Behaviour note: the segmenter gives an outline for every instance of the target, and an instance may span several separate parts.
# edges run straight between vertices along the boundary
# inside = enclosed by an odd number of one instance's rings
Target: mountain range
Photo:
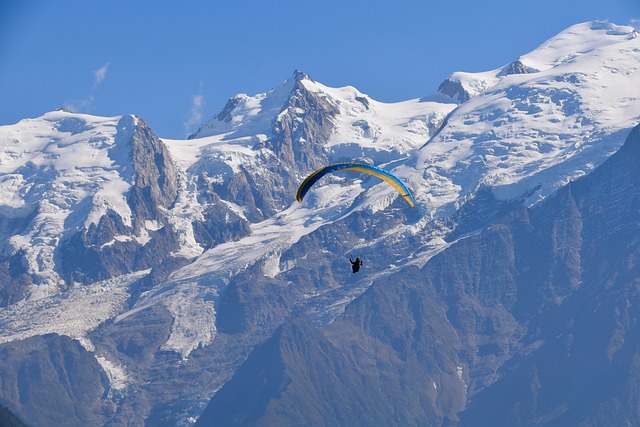
[[[429,96],[397,103],[381,103],[352,87],[330,88],[298,70],[278,87],[257,95],[238,94],[186,141],[161,138],[138,116],[98,117],[61,110],[0,128],[0,401],[31,426],[339,425],[360,426],[638,425],[639,344],[640,215],[640,34],[632,28],[603,22],[577,24],[502,67],[482,73],[453,73]],[[386,168],[402,179],[412,191],[417,205],[411,209],[391,186],[372,177],[346,173],[322,178],[299,204],[294,193],[306,176],[326,164],[354,160]],[[353,275],[347,258],[360,256],[365,264]]]

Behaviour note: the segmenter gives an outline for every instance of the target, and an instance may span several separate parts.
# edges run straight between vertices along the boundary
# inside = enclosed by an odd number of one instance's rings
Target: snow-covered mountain
[[[87,425],[86,398],[96,408],[91,425],[191,425],[220,388],[253,383],[261,373],[253,349],[274,363],[300,367],[298,358],[282,360],[259,344],[295,345],[295,335],[314,327],[341,348],[355,324],[352,317],[375,292],[376,285],[410,273],[418,284],[426,275],[413,272],[439,263],[433,256],[455,252],[460,244],[487,230],[507,209],[544,207],[568,183],[590,175],[622,147],[631,130],[640,123],[640,37],[634,28],[594,22],[576,25],[502,67],[484,73],[454,73],[430,96],[398,103],[381,103],[352,87],[330,88],[297,71],[279,87],[258,95],[237,95],[188,140],[159,139],[138,116],[103,118],[58,111],[0,128],[0,344],[0,355],[11,361],[0,391],[0,401],[33,424],[46,425],[57,409],[42,406],[18,383],[42,362],[61,370],[51,347],[94,374],[91,392],[62,387],[60,408],[78,413],[69,425]],[[472,349],[463,343],[436,371],[448,380],[432,384],[458,391],[462,383],[474,385],[463,400],[490,387],[497,379],[495,374],[515,353],[476,359],[463,355]],[[416,196],[417,206],[411,210],[391,187],[370,177],[340,174],[322,179],[300,204],[294,200],[297,187],[308,174],[329,163],[354,159],[385,167],[404,180]],[[458,320],[434,318],[441,326],[434,336],[444,339],[466,330],[458,312]],[[436,287],[434,296],[416,292],[415,297],[448,301],[429,309],[456,312],[462,302],[447,299],[447,291]],[[503,333],[516,347],[527,324],[514,322]],[[359,275],[351,275],[346,257],[360,255],[366,262]],[[438,410],[416,415],[417,424],[440,421]],[[60,381],[42,374],[35,379],[45,387],[59,388]],[[21,363],[17,355],[31,346],[38,357]],[[78,382],[82,371],[66,370],[69,383]],[[361,316],[379,317],[374,303]],[[215,420],[216,400],[205,413]],[[464,402],[452,406],[457,411],[465,410]],[[326,345],[319,334],[313,345]],[[332,420],[346,426],[349,419]]]
[[[429,188],[446,186],[448,197],[456,199],[476,190],[479,185],[491,186],[502,198],[518,197],[539,186],[532,203],[547,195],[570,180],[586,174],[619,148],[629,129],[638,123],[637,105],[638,93],[634,86],[638,70],[637,57],[638,33],[630,28],[598,23],[573,26],[517,60],[520,66],[509,66],[479,75],[454,74],[470,99],[454,112],[441,132],[419,152],[417,169],[426,177],[426,195],[431,198]],[[443,204],[435,200],[429,206],[436,209]]]

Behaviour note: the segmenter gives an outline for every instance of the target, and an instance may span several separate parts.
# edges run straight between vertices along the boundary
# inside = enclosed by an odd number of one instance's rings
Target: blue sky
[[[336,87],[350,85],[380,101],[391,102],[421,97],[434,92],[441,81],[454,71],[486,71],[506,64],[571,25],[590,20],[606,20],[623,25],[639,25],[640,0],[547,0],[525,1],[503,0],[436,1],[420,0],[325,0],[319,1],[263,0],[103,1],[86,0],[4,0],[0,6],[0,125],[9,124],[65,106],[80,112],[109,117],[131,113],[141,116],[161,138],[183,138],[222,108],[228,98],[238,93],[254,94],[271,90],[299,69],[325,85]]]

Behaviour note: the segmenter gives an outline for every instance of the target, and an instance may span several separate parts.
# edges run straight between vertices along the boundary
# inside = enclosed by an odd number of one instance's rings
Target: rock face
[[[17,416],[6,408],[0,404],[0,425],[7,427],[27,427]]]
[[[32,284],[32,280],[21,261],[23,253],[16,253],[9,257],[5,257],[0,263],[0,306],[4,307],[19,301],[24,298],[27,287]]]
[[[303,171],[316,169],[326,161],[326,155],[323,149],[333,132],[333,121],[338,111],[326,98],[317,93],[310,92],[301,82],[309,77],[301,73],[296,73],[293,77],[296,82],[282,111],[272,128],[273,137],[265,142],[265,146],[273,151],[277,157],[286,167]]]
[[[217,393],[196,425],[296,425],[302,423],[317,425],[581,425],[636,425],[640,420],[634,398],[638,389],[638,294],[640,255],[640,227],[636,218],[640,201],[640,174],[634,166],[640,159],[640,130],[636,127],[621,150],[589,176],[571,184],[534,208],[514,207],[505,210],[478,234],[461,238],[421,268],[411,267],[376,283],[331,324],[318,330],[301,321],[289,322],[253,352],[231,380]]]
[[[451,98],[456,100],[461,103],[468,101],[471,97],[467,90],[462,86],[461,82],[450,78],[447,78],[442,82],[438,88],[438,92]]]
[[[528,67],[520,60],[522,59],[517,59],[509,64],[509,65],[502,70],[501,75],[524,74],[532,73],[538,71],[530,67]]]
[[[46,335],[8,344],[0,344],[0,357],[4,372],[15,372],[11,378],[4,376],[1,385],[1,391],[4,401],[11,401],[14,409],[19,413],[28,425],[65,425],[72,426],[105,425],[108,419],[114,415],[116,410],[115,405],[103,399],[107,390],[108,380],[94,356],[85,350],[78,342],[67,337],[55,335]]]
[[[118,124],[116,139],[119,143],[118,149],[124,152],[122,158],[126,159],[131,170],[124,169],[125,174],[131,181],[132,185],[127,194],[127,203],[133,215],[127,221],[117,212],[109,209],[97,224],[93,223],[77,232],[60,245],[59,251],[62,262],[61,270],[68,281],[77,281],[87,283],[158,266],[161,261],[171,253],[179,249],[176,233],[167,219],[166,212],[177,197],[177,176],[170,156],[165,146],[140,118],[134,121],[133,116],[125,116]],[[141,245],[136,238],[144,230],[150,244]],[[157,230],[147,231],[146,221],[158,224]]]
[[[262,167],[257,170],[243,167],[228,180],[214,186],[214,191],[223,198],[241,206],[247,207],[247,218],[254,223],[268,218],[289,205],[290,195],[295,193],[301,177],[327,164],[327,156],[324,147],[334,133],[333,119],[338,112],[337,108],[323,94],[311,92],[302,82],[310,77],[297,71],[289,80],[290,92],[282,99],[276,99],[271,102],[282,102],[279,107],[277,117],[265,131],[268,138],[256,142],[253,149],[262,151]],[[229,116],[239,102],[230,100],[221,114],[212,120],[230,121]],[[281,94],[270,94],[274,98]]]
[[[348,308],[344,315],[321,331],[304,322],[296,321],[284,325],[271,339],[254,351],[238,372],[214,398],[196,425],[294,425],[298,424],[371,426],[378,425],[442,425],[443,419],[455,418],[455,413],[464,406],[464,387],[456,373],[456,346],[449,345],[458,340],[453,329],[443,321],[443,314],[431,302],[430,290],[417,286],[420,272],[414,270],[395,276],[368,291]],[[398,293],[396,283],[404,288]],[[433,384],[440,386],[439,392]]]
[[[545,262],[546,268],[533,270],[533,263],[527,267],[527,287],[521,291],[531,303],[523,310],[531,319],[521,341],[522,347],[518,355],[505,364],[497,381],[473,397],[462,418],[462,425],[475,425],[491,419],[493,425],[505,425],[543,423],[549,425],[636,425],[640,420],[636,405],[632,401],[638,390],[638,359],[637,320],[640,313],[637,296],[640,277],[637,272],[640,250],[638,246],[639,227],[636,218],[640,194],[638,190],[639,174],[632,164],[640,158],[640,133],[636,127],[622,149],[591,175],[570,185],[558,194],[549,209],[536,210],[530,215],[540,223],[546,223],[547,234],[535,233],[533,248]]]
[[[63,276],[69,281],[89,283],[141,270],[151,269],[162,277],[188,262],[188,257],[171,255],[179,252],[182,244],[171,211],[178,196],[178,173],[166,147],[141,119],[126,116],[119,122],[116,136],[121,152],[120,157],[127,160],[123,171],[132,184],[126,196],[126,201],[132,216],[126,220],[118,213],[110,209],[97,222],[81,229],[61,243],[59,249]],[[248,223],[224,205],[206,181],[200,181],[199,194],[204,206],[201,217],[191,219],[194,236],[198,244],[205,248],[249,234]]]
[[[134,229],[141,228],[140,222],[147,220],[159,220],[162,215],[162,209],[168,209],[177,197],[177,176],[169,153],[166,147],[160,140],[142,120],[138,119],[130,142],[131,158],[133,169],[133,189],[130,193],[129,202],[135,212]],[[123,126],[131,126],[127,124]]]

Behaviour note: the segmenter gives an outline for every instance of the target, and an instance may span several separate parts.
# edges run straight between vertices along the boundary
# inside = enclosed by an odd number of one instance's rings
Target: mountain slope
[[[67,337],[51,334],[31,338],[13,343],[0,345],[0,357],[5,372],[11,372],[15,375],[5,375],[1,386],[2,400],[12,402],[12,407],[28,425],[65,425],[72,426],[103,425],[116,411],[115,403],[103,398],[104,385],[107,381],[106,376],[94,355],[86,351],[78,342]]]
[[[589,173],[595,166],[605,161],[609,153],[616,150],[622,143],[628,132],[616,130],[628,128],[631,123],[637,123],[638,110],[625,110],[620,123],[613,126],[609,124],[606,132],[598,131],[600,137],[596,138],[590,135],[591,126],[574,126],[555,130],[558,143],[553,149],[521,154],[519,147],[504,149],[504,161],[515,160],[515,172],[497,176],[506,183],[490,192],[497,195],[484,198],[483,193],[474,193],[477,189],[494,183],[486,178],[495,173],[491,163],[486,161],[491,150],[503,149],[498,144],[482,144],[482,138],[474,139],[479,125],[484,126],[485,117],[476,121],[468,120],[468,104],[464,104],[447,119],[447,125],[419,152],[418,165],[428,156],[437,154],[443,159],[441,164],[436,164],[427,168],[426,176],[438,181],[429,187],[428,205],[447,208],[450,201],[461,204],[459,214],[454,216],[452,237],[466,234],[454,228],[464,229],[467,233],[477,228],[493,222],[493,215],[502,215],[505,209],[511,213],[513,224],[509,223],[505,234],[494,232],[486,240],[474,239],[461,244],[465,249],[458,255],[452,255],[452,259],[445,261],[450,253],[455,253],[451,248],[438,255],[424,267],[424,271],[430,271],[434,262],[441,277],[431,279],[440,283],[438,292],[443,292],[455,282],[461,287],[449,297],[450,309],[439,309],[455,319],[450,325],[460,334],[461,347],[455,345],[456,339],[450,339],[454,344],[454,348],[448,350],[458,355],[448,360],[447,371],[450,376],[460,375],[457,386],[452,380],[443,392],[447,397],[448,406],[436,406],[437,397],[426,395],[425,399],[431,398],[431,405],[438,407],[435,417],[424,411],[419,416],[422,423],[432,422],[439,425],[444,419],[455,420],[455,412],[464,408],[464,388],[473,388],[473,394],[495,382],[497,369],[504,363],[511,346],[518,346],[518,340],[522,339],[523,329],[531,319],[532,314],[549,304],[558,304],[572,292],[577,280],[574,271],[579,270],[580,236],[580,215],[576,212],[575,203],[568,200],[568,206],[561,206],[561,217],[547,223],[534,224],[540,228],[532,232],[531,219],[522,220],[521,215],[529,216],[528,212],[515,207],[521,202],[499,201],[506,196],[521,196],[526,205],[541,199],[575,177]],[[327,327],[327,331],[342,328],[347,337],[343,346],[333,351],[326,359],[334,361],[334,365],[328,367],[321,361],[325,359],[325,353],[318,355],[322,360],[317,359],[306,350],[320,346],[316,341],[318,334],[313,335],[313,343],[307,343],[304,338],[296,346],[302,349],[293,357],[284,355],[263,361],[265,366],[279,366],[284,363],[285,377],[277,384],[267,383],[264,387],[267,391],[255,400],[264,404],[258,411],[261,415],[254,420],[245,420],[239,424],[295,422],[299,407],[302,412],[314,413],[311,407],[304,405],[323,406],[327,418],[318,417],[317,424],[335,425],[334,402],[331,397],[321,393],[321,389],[339,390],[328,384],[326,379],[315,384],[306,379],[311,375],[317,378],[342,378],[343,373],[357,369],[358,363],[353,360],[377,358],[386,352],[364,353],[345,362],[344,357],[359,339],[353,337],[363,336],[362,341],[380,340],[380,329],[359,327],[354,334],[354,328],[340,317]],[[218,419],[231,420],[240,415],[223,402],[235,399],[244,402],[242,395],[232,394],[234,390],[263,387],[251,382],[253,378],[248,378],[242,367],[237,377],[230,381],[228,389],[222,388],[219,398],[215,398],[203,415],[202,423]],[[616,36],[626,35],[613,44],[606,42],[600,46],[609,55],[616,56],[621,52],[625,54],[636,51],[629,47],[637,45],[637,39],[632,30],[618,31],[615,27],[591,24],[579,26],[589,34],[613,32]],[[379,316],[383,305],[396,299],[396,295],[406,294],[407,290],[394,285],[399,283],[407,287],[411,287],[394,275],[394,280],[380,282],[379,288],[386,284],[390,289],[372,305],[376,309],[362,309],[371,316]],[[549,126],[554,127],[558,117],[567,117],[568,121],[590,109],[586,106],[591,96],[582,95],[580,104],[561,111],[551,108],[548,117],[538,111],[539,116],[533,118],[533,122],[544,117],[550,118]],[[371,265],[381,264],[383,271],[393,257],[370,233],[367,238],[376,242],[374,247],[385,255],[379,257],[370,250],[365,258],[372,257]],[[374,421],[366,422],[370,413],[354,395],[346,406],[353,408],[350,415],[363,421],[363,425],[376,425]],[[368,385],[370,376],[377,377],[369,366],[356,374],[359,382],[348,389],[352,390],[373,389],[362,385],[364,380]],[[406,303],[399,308],[389,309],[394,315],[375,325],[412,324],[408,322],[397,322],[398,310],[411,311],[410,304]],[[392,341],[396,336],[384,337],[388,346],[394,348],[393,344],[413,349],[417,346],[405,337],[410,336],[397,333],[399,343]],[[492,104],[503,95],[488,92],[473,99],[474,105]],[[406,393],[397,393],[395,403],[403,409],[396,407],[384,413],[397,415],[402,410],[410,411],[415,405],[401,406],[402,399],[406,399]],[[564,138],[588,139],[593,138],[586,146],[574,151],[569,144],[565,145]],[[517,136],[529,117],[525,116],[512,120],[517,124],[503,127]],[[377,420],[378,424],[396,424],[415,423],[416,421],[405,414],[402,423],[397,419],[384,417]],[[534,84],[541,80],[547,80],[550,87],[558,79],[550,73],[534,77]],[[526,267],[517,265],[522,260],[514,254],[514,245],[519,245],[518,251],[529,256]],[[419,342],[437,342],[446,347],[446,342],[427,335],[418,335]],[[291,336],[278,340],[282,335],[276,335],[276,342],[268,346],[290,346]],[[408,239],[407,247],[419,247],[420,239],[405,234],[403,238]],[[507,117],[512,114],[517,117],[520,113],[519,104],[506,109]],[[553,102],[548,98],[537,99],[533,96],[530,101],[541,106]],[[376,407],[385,407],[384,399],[377,399],[372,391],[370,395]],[[539,291],[527,289],[527,280],[535,280],[540,287]],[[553,216],[552,212],[557,208],[550,199],[547,203],[549,212],[540,215]],[[371,287],[363,296],[355,300],[352,305],[363,304],[363,300],[373,291]],[[397,364],[385,372],[402,373],[404,365]],[[548,179],[558,173],[558,169],[562,171],[563,183]],[[472,148],[459,158],[461,147],[468,143]],[[539,242],[533,245],[538,251],[528,249],[529,239],[534,238]],[[483,162],[476,168],[470,167],[475,157]],[[427,371],[429,378],[441,378],[440,373]],[[423,358],[421,366],[439,365]],[[561,65],[556,71],[563,75],[568,71]],[[388,389],[398,389],[391,385],[392,379],[386,378]],[[419,286],[425,286],[424,281],[408,279],[410,283],[418,282]],[[469,131],[457,130],[455,126],[468,126]],[[479,248],[492,248],[483,256]],[[489,289],[485,295],[475,295],[482,289]],[[630,71],[625,79],[633,79],[634,71]],[[618,92],[613,92],[613,105],[617,100]],[[476,324],[488,326],[478,332]],[[432,323],[441,324],[443,320],[429,319]],[[495,91],[504,95],[505,91],[498,86]],[[323,252],[322,245],[316,248],[316,254]],[[499,309],[493,309],[497,299],[500,303]],[[491,121],[487,128],[498,128]],[[602,116],[613,119],[617,116],[606,114]],[[525,317],[524,325],[518,321],[521,316]],[[526,270],[537,272],[533,278]],[[598,59],[605,54],[596,50]],[[504,226],[498,223],[494,229],[499,230]],[[531,190],[537,191],[535,198],[531,197]],[[416,387],[424,386],[425,381],[420,381]],[[455,179],[467,186],[456,185]],[[314,267],[305,267],[316,269],[319,264],[317,259]],[[602,242],[595,240],[592,244],[597,246]],[[434,381],[434,389],[438,390],[438,382]],[[574,169],[574,164],[580,164],[579,170]],[[320,366],[327,371],[317,372]],[[515,231],[509,231],[508,227],[516,227]],[[268,390],[275,390],[275,394],[268,394]],[[580,28],[573,28],[570,33],[576,32]],[[502,139],[495,137],[495,142],[499,143]],[[344,316],[348,315],[350,306],[348,306]],[[624,78],[621,82],[615,81],[616,84],[624,84]],[[478,214],[488,216],[478,219]],[[528,299],[530,293],[537,297]],[[466,265],[470,272],[463,272]],[[305,396],[317,396],[307,400]],[[457,400],[458,407],[451,403]],[[355,344],[367,348],[366,344]],[[551,89],[562,91],[561,87]],[[631,70],[635,70],[635,65],[631,65]],[[467,289],[470,283],[474,288]],[[612,61],[609,56],[605,62]],[[458,179],[461,173],[464,179]],[[503,87],[508,84],[503,80]],[[461,187],[465,192],[458,192]],[[592,200],[583,203],[597,202]],[[385,228],[390,229],[388,222]],[[469,259],[472,254],[475,258]]]
[[[533,208],[516,207],[506,212],[479,233],[459,240],[427,262],[423,268],[408,267],[390,277],[376,281],[362,296],[353,301],[333,323],[319,330],[289,321],[262,346],[256,349],[229,382],[217,393],[197,425],[295,425],[304,421],[317,425],[457,425],[460,416],[461,425],[633,425],[639,422],[636,405],[638,348],[636,320],[640,313],[636,298],[639,273],[640,228],[637,216],[640,199],[640,175],[635,166],[640,159],[640,127],[636,127],[621,149],[592,174],[573,183]]]
[[[637,303],[639,238],[640,234],[637,217],[640,195],[637,190],[640,176],[634,166],[640,157],[640,129],[635,127],[624,147],[591,175],[568,186],[558,196],[555,208],[557,221],[548,232],[558,255],[545,275],[542,290],[550,297],[538,303],[548,305],[531,323],[523,341],[530,347],[513,361],[507,363],[499,380],[471,400],[471,404],[464,414],[465,425],[474,425],[481,419],[502,425],[542,422],[546,425],[633,425],[639,423],[639,415],[632,396],[637,396],[638,384],[637,360],[638,356],[637,319],[640,313]],[[538,218],[550,215],[542,207],[534,211]],[[502,403],[489,409],[488,403],[500,399]],[[541,230],[535,233],[544,236]]]

